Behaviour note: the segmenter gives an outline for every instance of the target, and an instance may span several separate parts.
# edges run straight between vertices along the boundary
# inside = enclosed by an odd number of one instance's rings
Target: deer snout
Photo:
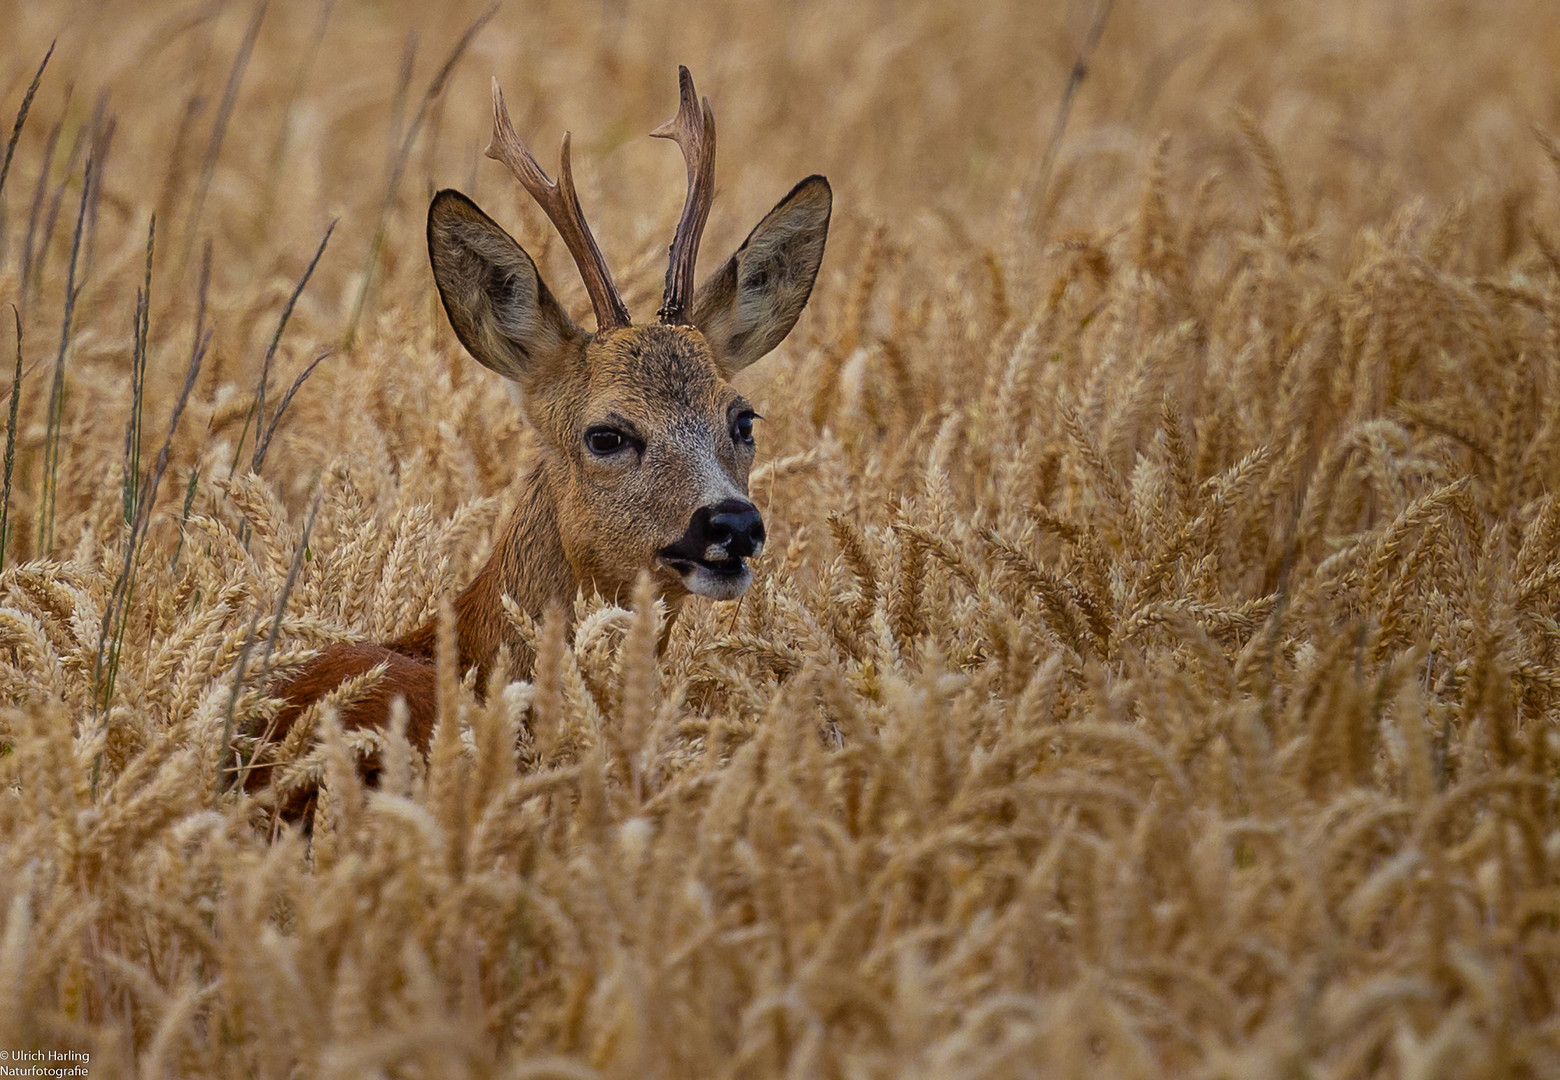
[[[723,559],[756,557],[762,550],[765,538],[765,530],[761,515],[754,505],[744,500],[726,499],[711,506],[701,508],[695,512],[690,523],[689,534],[703,551],[703,558],[709,561],[717,561]]]
[[[658,552],[659,561],[682,574],[685,580],[704,582],[712,575],[721,581],[718,598],[739,594],[751,578],[745,561],[762,552],[765,536],[763,521],[757,509],[745,499],[727,498],[694,511],[682,538]],[[693,591],[716,595],[702,588],[690,585]]]
[[[752,581],[752,574],[746,560],[762,552],[765,535],[764,525],[757,509],[745,499],[728,498],[695,511],[683,536],[675,543],[660,550],[657,557],[660,563],[679,574],[688,591],[717,600],[730,600],[740,596]]]

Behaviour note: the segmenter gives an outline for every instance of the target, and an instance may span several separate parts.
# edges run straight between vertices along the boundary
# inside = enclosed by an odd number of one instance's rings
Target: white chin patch
[[[738,574],[718,572],[697,564],[690,567],[685,564],[676,568],[684,585],[691,593],[714,600],[722,601],[735,599],[741,596],[752,582],[752,571],[744,561]]]

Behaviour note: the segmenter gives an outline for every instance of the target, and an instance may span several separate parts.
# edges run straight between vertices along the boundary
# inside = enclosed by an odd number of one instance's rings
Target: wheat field
[[[984,3],[756,0],[453,3],[149,3],[0,1],[0,361],[7,422],[0,578],[0,1052],[48,1051],[91,1077],[418,1078],[1535,1078],[1560,1075],[1560,150],[1560,11],[1546,1]],[[764,416],[752,488],[772,538],[740,603],[688,602],[658,655],[659,610],[642,591],[627,608],[581,596],[571,618],[524,624],[539,656],[533,678],[480,687],[443,665],[439,729],[427,762],[398,734],[342,733],[333,711],[364,686],[346,685],[280,748],[293,779],[321,784],[312,836],[282,824],[239,780],[278,704],[267,691],[324,643],[389,638],[434,617],[481,563],[535,452],[504,384],[461,352],[437,303],[422,236],[429,196],[459,186],[511,228],[577,319],[590,309],[567,254],[540,212],[482,152],[493,75],[546,168],[569,128],[580,195],[635,316],[653,312],[684,183],[680,156],[644,134],[675,110],[676,64],[690,65],[720,122],[719,192],[704,247],[709,269],[800,176],[827,173],[836,193],[832,237],[811,305],[787,343],[738,381]],[[383,784],[365,790],[353,764],[382,754]]]

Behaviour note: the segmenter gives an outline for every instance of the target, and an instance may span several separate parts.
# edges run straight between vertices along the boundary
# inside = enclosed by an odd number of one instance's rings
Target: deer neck
[[[549,606],[556,605],[569,609],[581,583],[567,556],[560,532],[557,503],[546,462],[539,463],[529,474],[516,509],[499,536],[488,561],[454,603],[460,642],[460,668],[479,667],[479,684],[485,680],[501,646],[507,646],[515,672],[529,678],[534,656],[515,631],[504,609],[503,599],[507,594],[521,614],[540,620]]]
[[[545,462],[528,473],[516,508],[499,535],[488,560],[454,602],[460,671],[478,668],[478,687],[484,685],[501,648],[507,645],[514,674],[528,678],[535,657],[515,631],[505,611],[503,598],[508,595],[521,613],[540,620],[550,604],[568,609],[581,584],[567,557],[559,529],[557,506]],[[400,653],[433,659],[437,644],[436,621],[432,621],[386,646]]]
[[[489,559],[454,602],[459,654],[459,671],[477,668],[479,689],[484,687],[501,649],[507,647],[510,658],[510,675],[531,678],[535,653],[516,632],[503,604],[507,595],[520,613],[540,621],[551,605],[572,616],[573,600],[582,588],[591,592],[598,584],[583,577],[568,556],[560,531],[558,506],[547,462],[531,470],[524,484],[518,505],[497,539]],[[396,651],[433,660],[437,645],[436,620],[386,646]],[[663,649],[680,609],[683,596],[662,596],[667,608],[659,646]]]

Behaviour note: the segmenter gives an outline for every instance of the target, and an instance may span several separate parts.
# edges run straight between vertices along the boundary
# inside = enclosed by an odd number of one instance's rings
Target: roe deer
[[[448,318],[461,344],[480,364],[519,384],[524,415],[539,436],[542,452],[487,563],[454,602],[460,670],[479,669],[478,687],[505,644],[523,676],[534,661],[503,615],[502,599],[507,593],[524,613],[540,616],[548,604],[568,605],[581,588],[624,597],[645,569],[674,613],[689,592],[722,601],[740,596],[752,580],[747,560],[761,553],[765,536],[761,515],[747,496],[757,414],[727,380],[775,348],[793,327],[810,295],[825,247],[833,195],[825,177],[814,175],[802,181],[762,219],[735,253],[694,292],[692,288],[698,245],[712,202],[715,130],[708,99],[700,103],[687,68],[680,68],[678,114],[651,134],[677,141],[687,164],[688,192],[670,251],[663,303],[657,325],[634,326],[581,210],[571,176],[569,135],[563,137],[557,182],[550,181],[513,129],[496,78],[493,83],[493,137],[485,153],[505,165],[550,217],[579,268],[594,308],[597,330],[591,335],[570,321],[523,248],[462,193],[440,190],[430,205],[426,232],[433,273]],[[393,641],[328,646],[277,692],[285,703],[271,731],[280,740],[307,707],[343,682],[384,663],[385,676],[340,717],[345,727],[383,726],[395,696],[409,705],[408,739],[426,753],[434,721],[434,622]]]

